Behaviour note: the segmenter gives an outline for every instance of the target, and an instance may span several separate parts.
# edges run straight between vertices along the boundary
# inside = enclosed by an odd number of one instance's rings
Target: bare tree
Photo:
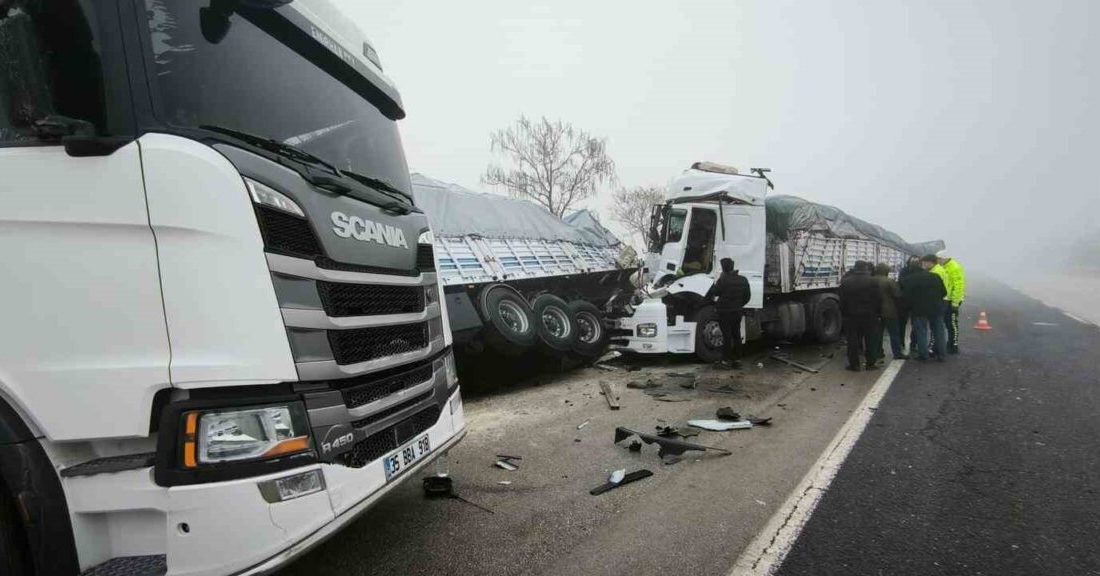
[[[611,208],[612,218],[624,226],[632,236],[639,235],[642,239],[644,248],[648,236],[652,206],[663,203],[665,198],[664,189],[659,186],[637,186],[630,188],[620,188],[614,193],[613,204]]]
[[[532,200],[560,218],[577,202],[593,195],[599,184],[615,182],[615,167],[606,150],[606,139],[593,137],[588,133],[560,120],[550,121],[544,117],[536,122],[522,116],[513,125],[490,133],[491,149],[506,159],[510,167],[491,164],[482,177],[484,184],[504,186],[512,197]]]

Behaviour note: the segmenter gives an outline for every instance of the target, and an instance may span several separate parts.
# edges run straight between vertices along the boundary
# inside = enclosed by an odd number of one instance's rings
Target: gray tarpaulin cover
[[[790,232],[805,230],[824,232],[831,236],[845,238],[872,239],[911,255],[922,255],[936,252],[945,248],[943,240],[911,244],[907,242],[898,235],[883,228],[854,217],[834,207],[808,201],[794,196],[780,195],[766,198],[766,212],[767,232],[783,240],[787,240]]]
[[[475,192],[458,185],[435,180],[414,172],[411,177],[416,204],[425,212],[435,233],[442,236],[454,236],[477,235],[487,238],[510,238],[567,241],[583,244],[606,245],[605,241],[596,242],[597,238],[587,229],[582,230],[569,225],[534,203],[510,198],[502,195]]]
[[[582,209],[566,216],[563,220],[568,224],[582,233],[586,238],[589,244],[597,246],[605,246],[614,247],[620,245],[621,241],[611,232],[599,222],[598,218],[593,213],[586,209]]]

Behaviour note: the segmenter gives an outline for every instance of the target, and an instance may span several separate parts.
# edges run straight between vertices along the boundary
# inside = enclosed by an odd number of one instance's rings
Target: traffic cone
[[[974,327],[975,329],[985,331],[992,330],[992,328],[988,321],[986,312],[981,310],[977,324]]]

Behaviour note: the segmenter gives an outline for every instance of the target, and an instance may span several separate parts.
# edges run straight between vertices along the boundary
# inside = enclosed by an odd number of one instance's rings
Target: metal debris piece
[[[689,420],[687,425],[712,431],[728,431],[738,429],[751,429],[754,425],[749,421],[745,420],[737,421],[731,421],[708,419],[701,420]]]
[[[678,463],[684,459],[682,455],[666,454],[661,457],[663,465],[673,465]]]
[[[804,371],[816,374],[819,373],[819,370],[805,365],[776,354],[769,355],[769,357]]]
[[[724,455],[728,455],[732,453],[727,450],[719,448],[706,446],[669,438],[663,438],[653,435],[637,432],[624,427],[617,427],[615,431],[614,442],[616,444],[632,436],[637,436],[639,439],[647,444],[657,443],[659,447],[658,455],[662,457],[666,454],[680,455],[689,450],[706,451],[714,451]]]
[[[631,381],[627,383],[626,388],[648,390],[646,389],[660,388],[662,384],[654,381],[653,379],[648,379],[643,383],[636,381]]]
[[[652,476],[653,474],[650,470],[642,469],[624,475],[621,481],[617,483],[608,482],[590,490],[590,495],[599,495],[611,490],[636,481]]]
[[[599,386],[611,410],[616,410],[620,409],[619,398],[613,387],[607,381],[600,381]]]
[[[590,420],[586,420],[577,426],[577,430],[580,430],[587,426],[590,422]]]
[[[595,364],[594,367],[602,370],[609,371],[618,371],[619,369],[618,367],[602,364]]]
[[[522,457],[510,455],[502,454],[498,454],[495,456],[499,459],[510,460],[522,460]]]
[[[772,417],[756,417],[751,415],[746,418],[750,422],[755,426],[770,426],[771,424]]]
[[[510,485],[513,483],[510,481],[498,481],[497,484],[499,485],[503,485],[508,486],[506,485]]]
[[[729,394],[740,394],[741,391],[729,384],[724,384],[715,388],[710,388],[710,391],[715,392]]]
[[[634,452],[640,452],[642,447],[642,443],[638,441],[634,441],[628,447],[629,451]]]
[[[468,500],[453,492],[453,480],[449,477],[434,476],[424,477],[423,484],[423,488],[426,496],[430,498],[450,498],[470,505],[488,513],[495,514],[492,510]]]

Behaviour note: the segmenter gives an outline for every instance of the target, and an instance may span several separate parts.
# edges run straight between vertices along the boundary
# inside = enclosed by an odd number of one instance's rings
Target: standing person
[[[917,347],[917,360],[926,361],[929,357],[929,330],[932,332],[937,361],[944,362],[945,333],[943,319],[944,297],[947,291],[940,277],[930,271],[937,262],[935,255],[928,255],[921,259],[921,269],[912,272],[902,281],[901,287],[911,307],[911,314]]]
[[[935,259],[931,261],[933,266],[928,271],[940,278],[945,287],[946,293],[943,299],[941,314],[944,314],[944,320],[946,321],[949,305],[948,294],[950,294],[952,289],[949,277],[944,266],[940,264],[938,256],[930,255]],[[936,354],[936,341],[934,333],[930,342],[933,350],[933,354]],[[922,265],[926,262],[927,254],[922,260]]]
[[[860,354],[863,353],[865,360],[864,368],[868,370],[875,370],[875,357],[878,349],[873,337],[876,330],[881,306],[879,283],[870,275],[872,265],[868,262],[859,261],[842,281],[839,290],[841,311],[847,340],[848,370],[860,371]]]
[[[908,327],[909,341],[908,349],[910,353],[916,352],[915,333],[911,328],[910,317],[910,306],[902,291],[901,307],[899,310],[899,331],[903,338],[906,335]],[[899,289],[903,280],[913,272],[921,268],[920,261],[920,257],[914,256],[910,256],[905,265],[899,273],[898,278]]]
[[[735,269],[735,262],[729,258],[723,258],[720,262],[722,271],[703,299],[708,302],[717,300],[716,308],[726,350],[726,358],[730,366],[735,369],[741,366],[739,360],[741,344],[740,328],[744,307],[751,298],[751,288],[746,278]]]
[[[948,305],[945,311],[945,321],[947,337],[947,352],[953,354],[959,354],[959,311],[965,297],[965,274],[961,265],[942,250],[937,255],[939,264],[942,268],[947,279],[946,285],[948,292],[947,297]]]
[[[903,305],[903,297],[898,283],[889,277],[890,265],[883,263],[878,263],[874,269],[874,276],[879,285],[881,304],[880,314],[881,324],[877,332],[879,345],[876,349],[879,353],[880,357],[884,357],[881,344],[884,333],[889,335],[891,351],[894,359],[907,359],[904,349],[903,332],[900,325],[900,316]]]

